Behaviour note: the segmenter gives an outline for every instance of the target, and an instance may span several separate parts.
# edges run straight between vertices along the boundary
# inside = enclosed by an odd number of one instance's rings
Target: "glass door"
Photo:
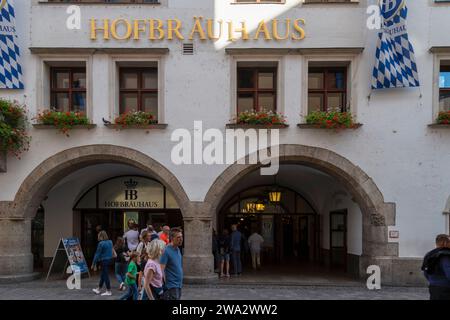
[[[330,266],[336,268],[343,268],[345,271],[347,267],[347,210],[343,210],[341,211],[335,211],[330,213]]]

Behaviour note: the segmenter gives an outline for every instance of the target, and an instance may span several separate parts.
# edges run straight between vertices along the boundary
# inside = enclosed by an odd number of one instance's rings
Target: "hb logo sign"
[[[135,189],[138,184],[138,182],[131,179],[129,180],[124,182],[124,186],[125,185],[127,189],[125,191],[125,200],[137,200],[138,196],[138,190]]]

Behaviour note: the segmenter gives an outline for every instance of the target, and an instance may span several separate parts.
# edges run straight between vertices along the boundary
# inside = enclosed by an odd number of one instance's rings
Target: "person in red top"
[[[166,245],[170,243],[169,235],[170,231],[170,227],[166,225],[166,226],[163,227],[162,231],[159,236],[160,240],[164,241],[166,244]]]

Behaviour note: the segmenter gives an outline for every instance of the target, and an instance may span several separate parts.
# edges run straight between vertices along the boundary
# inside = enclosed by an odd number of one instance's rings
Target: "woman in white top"
[[[137,248],[139,244],[139,233],[137,224],[133,220],[129,220],[128,223],[129,230],[125,233],[123,237],[126,242],[129,251],[135,251]]]

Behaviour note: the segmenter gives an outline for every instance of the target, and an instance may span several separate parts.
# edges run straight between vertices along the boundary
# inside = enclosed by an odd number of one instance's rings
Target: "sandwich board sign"
[[[86,261],[78,238],[71,237],[73,238],[63,238],[59,240],[58,246],[55,251],[46,279],[47,281],[52,271],[56,269],[61,270],[61,266],[62,268],[62,273],[65,274],[69,264],[72,273],[78,273],[81,275],[87,273],[90,277],[88,265]]]

